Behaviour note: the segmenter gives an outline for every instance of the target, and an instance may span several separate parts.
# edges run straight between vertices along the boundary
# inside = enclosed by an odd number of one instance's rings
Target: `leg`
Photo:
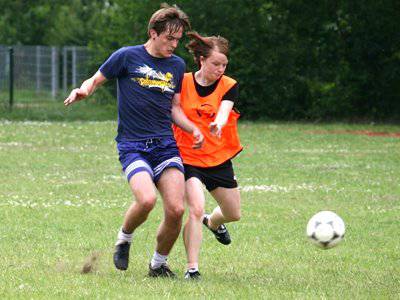
[[[129,184],[136,201],[134,201],[126,212],[122,228],[125,233],[131,233],[146,220],[150,212],[154,208],[156,201],[156,193],[154,185],[151,176],[146,171],[137,173],[130,178]]]
[[[129,260],[129,252],[132,236],[132,232],[146,220],[149,213],[154,207],[156,200],[156,195],[155,188],[150,175],[145,171],[143,172],[138,172],[131,177],[129,184],[136,201],[132,203],[130,207],[126,212],[122,228],[118,234],[118,239],[116,244],[116,248],[113,259],[116,268],[120,270],[125,270],[128,268]]]
[[[189,214],[188,218],[184,227],[183,235],[184,243],[186,251],[187,259],[187,267],[188,269],[192,268],[197,269],[198,267],[199,255],[201,245],[202,237],[202,221],[204,213],[204,207],[205,199],[202,187],[202,183],[197,177],[192,177],[187,180],[185,185],[186,195],[185,199],[189,208]]]
[[[228,188],[218,187],[210,192],[219,205],[214,210],[209,219],[209,223],[208,224],[211,229],[217,230],[218,226],[225,223],[232,222],[240,220],[241,215],[240,206],[240,193],[238,188]]]
[[[164,219],[158,228],[156,252],[162,255],[168,255],[180,233],[182,222],[182,217],[184,213],[184,176],[182,172],[175,168],[166,168],[163,172],[157,184],[157,187],[163,199],[164,211]]]

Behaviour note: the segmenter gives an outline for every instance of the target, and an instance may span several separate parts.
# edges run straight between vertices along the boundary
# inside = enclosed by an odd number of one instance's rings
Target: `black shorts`
[[[185,180],[195,177],[199,179],[206,187],[207,191],[212,191],[218,187],[231,188],[235,188],[238,186],[237,182],[235,178],[232,164],[231,160],[229,160],[217,166],[204,168],[184,164],[185,174]]]

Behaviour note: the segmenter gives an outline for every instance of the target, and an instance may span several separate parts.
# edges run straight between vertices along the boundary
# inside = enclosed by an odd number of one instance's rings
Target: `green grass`
[[[105,104],[98,104],[93,97],[79,103],[79,105],[73,105],[66,108],[63,103],[65,96],[60,95],[53,99],[49,93],[43,93],[37,94],[31,91],[19,90],[16,93],[14,103],[11,110],[9,104],[9,95],[5,93],[0,93],[0,120],[3,119],[17,121],[24,121],[28,120],[33,121],[97,121],[115,120],[117,117],[117,109],[115,103]]]
[[[150,279],[146,277],[148,262],[154,250],[156,230],[163,214],[160,201],[146,223],[137,230],[132,249],[130,267],[126,272],[116,272],[112,263],[113,244],[125,210],[131,201],[129,189],[121,172],[113,139],[116,125],[115,121],[59,122],[6,121],[5,112],[0,123],[0,270],[0,299],[55,298],[159,298],[284,299],[289,298],[312,299],[316,298],[345,299],[398,299],[400,295],[400,218],[400,139],[392,137],[374,137],[341,133],[345,130],[359,130],[400,132],[400,127],[385,125],[348,125],[276,124],[241,122],[240,131],[245,150],[235,159],[236,173],[241,186],[243,218],[239,222],[228,225],[234,242],[226,247],[220,244],[206,231],[201,254],[200,270],[204,276],[200,282],[186,282],[182,279],[185,266],[185,257],[181,237],[177,243],[169,259],[171,268],[180,275],[177,280]],[[309,243],[305,236],[305,227],[309,218],[319,210],[333,210],[343,218],[347,226],[346,238],[338,247],[328,250],[321,250]],[[95,268],[91,273],[81,274],[82,265],[92,256],[97,257]],[[61,113],[76,116],[72,109],[90,109],[82,104]],[[207,197],[207,211],[214,207],[213,200]]]

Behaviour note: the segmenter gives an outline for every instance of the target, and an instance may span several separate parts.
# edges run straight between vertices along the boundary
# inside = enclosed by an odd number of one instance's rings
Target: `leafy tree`
[[[215,0],[189,1],[180,0],[176,3],[190,16],[193,29],[203,34],[224,36],[231,41],[231,49],[227,73],[240,82],[240,95],[239,108],[247,118],[324,120],[333,119],[400,119],[400,37],[398,26],[400,15],[400,2],[395,0],[314,1],[298,0]],[[88,46],[92,53],[92,72],[114,51],[123,46],[144,43],[147,39],[147,22],[154,11],[160,7],[160,1],[93,0],[49,1],[44,0],[30,1],[16,0],[11,2],[0,0],[0,44],[18,44],[77,45]],[[176,53],[186,59],[188,71],[195,69],[192,59],[183,46],[188,41],[184,38]],[[108,95],[115,94],[111,84]]]

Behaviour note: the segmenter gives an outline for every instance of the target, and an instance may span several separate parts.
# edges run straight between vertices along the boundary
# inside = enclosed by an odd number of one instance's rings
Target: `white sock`
[[[133,233],[129,234],[123,232],[121,227],[118,233],[117,240],[117,241],[115,245],[119,245],[126,242],[131,243],[133,235]]]
[[[198,267],[190,267],[192,268],[188,268],[187,270],[189,273],[193,273],[197,271],[198,271]]]
[[[151,261],[151,267],[152,269],[156,269],[163,265],[165,265],[167,261],[168,255],[162,255],[155,251],[153,257]]]

